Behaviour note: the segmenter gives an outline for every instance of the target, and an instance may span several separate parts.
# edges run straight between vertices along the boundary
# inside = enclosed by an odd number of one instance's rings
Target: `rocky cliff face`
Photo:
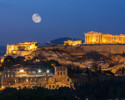
[[[116,72],[124,67],[125,69],[125,56],[124,54],[120,55],[121,54],[117,55],[116,54],[108,55],[103,55],[96,52],[90,52],[80,56],[76,55],[77,56],[70,55],[70,53],[66,51],[57,49],[52,49],[48,50],[42,49],[40,49],[38,50],[32,54],[32,56],[37,57],[41,59],[44,58],[48,60],[54,60],[59,62],[60,64],[65,65],[70,65],[76,67],[84,68],[89,67],[89,68],[93,67],[93,65],[97,64],[97,67],[101,67],[102,70],[109,70],[113,72],[113,73],[117,73]]]

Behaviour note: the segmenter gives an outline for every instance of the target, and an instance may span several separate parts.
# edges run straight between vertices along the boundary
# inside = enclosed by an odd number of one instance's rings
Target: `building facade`
[[[54,76],[49,78],[47,86],[47,88],[51,89],[55,89],[56,88],[57,89],[61,87],[69,87],[69,88],[73,87],[73,84],[71,79],[68,75],[68,69],[66,67],[62,66],[63,67],[55,67],[55,75]]]
[[[60,66],[59,67],[55,67],[55,73],[51,73],[49,70],[46,70],[46,71],[39,68],[25,67],[26,68],[22,67],[16,67],[10,68],[4,67],[3,72],[1,74],[1,83],[2,87],[6,87],[21,88],[27,87],[28,88],[38,87],[42,87],[50,89],[58,89],[60,87],[71,87],[72,83],[70,78],[68,76],[68,69],[66,67]]]
[[[81,45],[82,44],[82,40],[78,40],[72,41],[74,40],[67,40],[69,41],[64,41],[64,45],[72,45],[70,46]]]
[[[106,34],[99,32],[98,32],[90,31],[92,32],[84,33],[85,35],[85,44],[125,44],[125,35],[123,34],[118,35]]]
[[[23,42],[25,43],[21,43],[12,45],[7,45],[6,55],[12,55],[17,54],[15,55],[23,56],[24,54],[24,56],[29,54],[33,51],[34,51],[38,48],[39,44],[36,42]]]

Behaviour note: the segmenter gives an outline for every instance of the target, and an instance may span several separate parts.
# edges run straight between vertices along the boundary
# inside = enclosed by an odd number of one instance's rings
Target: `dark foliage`
[[[125,84],[124,86],[125,82],[123,81],[110,80],[110,81],[99,82],[95,83],[97,82],[93,83],[88,83],[80,86],[76,89],[76,93],[78,96],[79,97],[82,99],[85,99],[86,97],[90,99],[89,100],[96,98],[98,100],[106,100],[110,98],[125,98]]]
[[[0,100],[73,100],[72,93],[71,94],[71,89],[67,88],[65,88],[61,89],[61,88],[57,90],[50,90],[42,88],[26,89],[26,88],[19,90],[9,88],[1,92],[0,96]]]
[[[16,63],[20,63],[24,62],[24,59],[26,58],[19,56],[18,56],[15,60]]]
[[[125,81],[121,80],[106,80],[108,81],[98,82],[91,82],[83,84],[77,87],[76,88],[75,90],[67,88],[66,87],[60,88],[56,90],[50,90],[42,88],[27,89],[27,88],[22,89],[18,90],[12,88],[8,88],[3,91],[1,91],[0,96],[0,100],[79,100],[85,100],[87,97],[90,100],[95,100],[93,99],[99,100],[103,100],[119,98],[125,98]]]
[[[10,66],[15,63],[15,59],[11,56],[8,56],[4,59],[3,66],[11,67]]]

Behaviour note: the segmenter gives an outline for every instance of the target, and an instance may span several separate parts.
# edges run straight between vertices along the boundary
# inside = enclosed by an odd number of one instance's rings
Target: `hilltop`
[[[123,69],[124,67],[125,69],[125,55],[123,54],[114,54],[106,55],[96,52],[91,52],[85,53],[82,55],[71,55],[71,53],[66,50],[54,48],[44,49],[46,48],[41,48],[39,49],[31,54],[32,55],[28,55],[32,58],[36,57],[39,58],[41,60],[48,60],[46,61],[54,60],[58,62],[62,65],[67,66],[72,66],[72,68],[78,68],[78,67],[82,69],[87,68],[91,68],[95,66],[95,64],[97,68],[100,68],[105,71],[109,71],[110,70],[111,72],[121,74]]]
[[[81,40],[77,38],[65,37],[61,37],[63,38],[58,38],[47,42],[44,44],[42,45],[45,46],[58,45],[63,45],[64,43],[64,41],[71,40]],[[82,40],[83,42],[85,41],[83,40]]]

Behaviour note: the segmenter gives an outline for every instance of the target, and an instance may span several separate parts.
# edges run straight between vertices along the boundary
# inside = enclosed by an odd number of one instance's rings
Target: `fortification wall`
[[[80,46],[61,46],[47,47],[41,47],[46,50],[52,49],[56,49],[63,50],[71,54],[72,55],[82,55],[89,52],[96,52],[106,54],[111,54],[109,53],[114,54],[121,54],[125,53],[125,45],[84,45]]]

